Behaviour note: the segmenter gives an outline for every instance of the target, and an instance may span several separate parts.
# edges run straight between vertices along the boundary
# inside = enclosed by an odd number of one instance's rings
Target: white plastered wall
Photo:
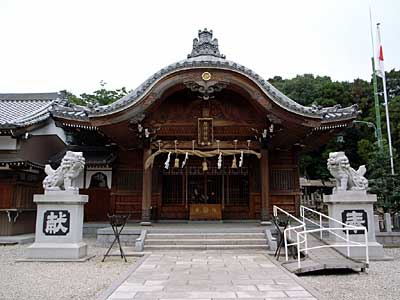
[[[66,136],[64,130],[61,128],[56,126],[54,120],[51,119],[49,123],[42,127],[34,130],[29,134],[36,135],[57,135],[65,144],[66,142]]]
[[[17,148],[17,139],[13,138],[10,136],[0,136],[0,150],[16,150]]]

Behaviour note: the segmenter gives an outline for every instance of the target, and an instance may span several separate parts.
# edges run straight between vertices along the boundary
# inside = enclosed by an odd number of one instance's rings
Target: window
[[[91,176],[91,180],[90,183],[89,188],[108,188],[107,181],[107,177],[104,173],[98,172]]]

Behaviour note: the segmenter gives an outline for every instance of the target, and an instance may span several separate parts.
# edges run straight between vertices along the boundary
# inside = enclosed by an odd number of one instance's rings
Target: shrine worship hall
[[[161,69],[124,97],[108,106],[94,106],[85,108],[65,102],[54,106],[49,117],[53,120],[57,128],[64,131],[66,138],[65,147],[47,159],[56,166],[67,150],[83,152],[86,161],[80,192],[89,195],[89,201],[85,208],[85,222],[107,221],[107,213],[130,214],[130,219],[147,223],[166,220],[269,220],[273,204],[297,215],[300,198],[299,173],[299,155],[327,142],[333,135],[347,127],[357,116],[357,107],[305,107],[284,95],[267,81],[248,68],[227,59],[220,53],[217,39],[213,39],[213,31],[205,29],[200,31],[194,40],[191,53],[183,60]]]

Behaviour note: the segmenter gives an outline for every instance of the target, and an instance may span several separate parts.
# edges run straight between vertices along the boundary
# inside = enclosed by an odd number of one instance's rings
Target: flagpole
[[[382,67],[381,71],[383,86],[383,90],[385,105],[386,118],[387,126],[387,130],[389,147],[389,151],[391,168],[391,174],[394,175],[394,170],[393,153],[392,149],[391,132],[390,125],[389,108],[387,96],[386,81],[385,71]],[[377,23],[377,30],[379,41],[380,44],[380,26],[379,28],[380,23]],[[383,60],[381,63],[383,64]]]
[[[373,80],[373,85],[374,101],[375,111],[377,134],[378,147],[381,152],[383,150],[382,139],[381,121],[380,108],[379,97],[378,99],[377,81],[375,67],[374,52],[375,50],[373,37],[372,20],[371,7],[369,7],[370,21],[371,40],[372,48],[372,55],[371,59],[372,65],[373,74],[372,72]]]

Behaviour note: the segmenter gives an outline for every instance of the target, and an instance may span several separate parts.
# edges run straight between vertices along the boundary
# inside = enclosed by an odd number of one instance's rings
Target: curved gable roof
[[[325,121],[347,119],[355,118],[358,113],[358,109],[356,105],[345,108],[338,106],[327,108],[323,108],[315,106],[304,106],[291,99],[282,93],[266,80],[252,70],[227,59],[219,52],[217,39],[212,39],[212,31],[205,30],[199,32],[199,39],[194,39],[192,53],[188,55],[187,59],[174,63],[158,71],[130,93],[117,101],[109,105],[95,107],[89,114],[89,117],[98,117],[105,116],[119,112],[128,108],[140,102],[157,83],[164,78],[180,71],[204,68],[226,70],[238,73],[248,78],[253,82],[277,105],[290,112],[311,118],[319,119]]]

